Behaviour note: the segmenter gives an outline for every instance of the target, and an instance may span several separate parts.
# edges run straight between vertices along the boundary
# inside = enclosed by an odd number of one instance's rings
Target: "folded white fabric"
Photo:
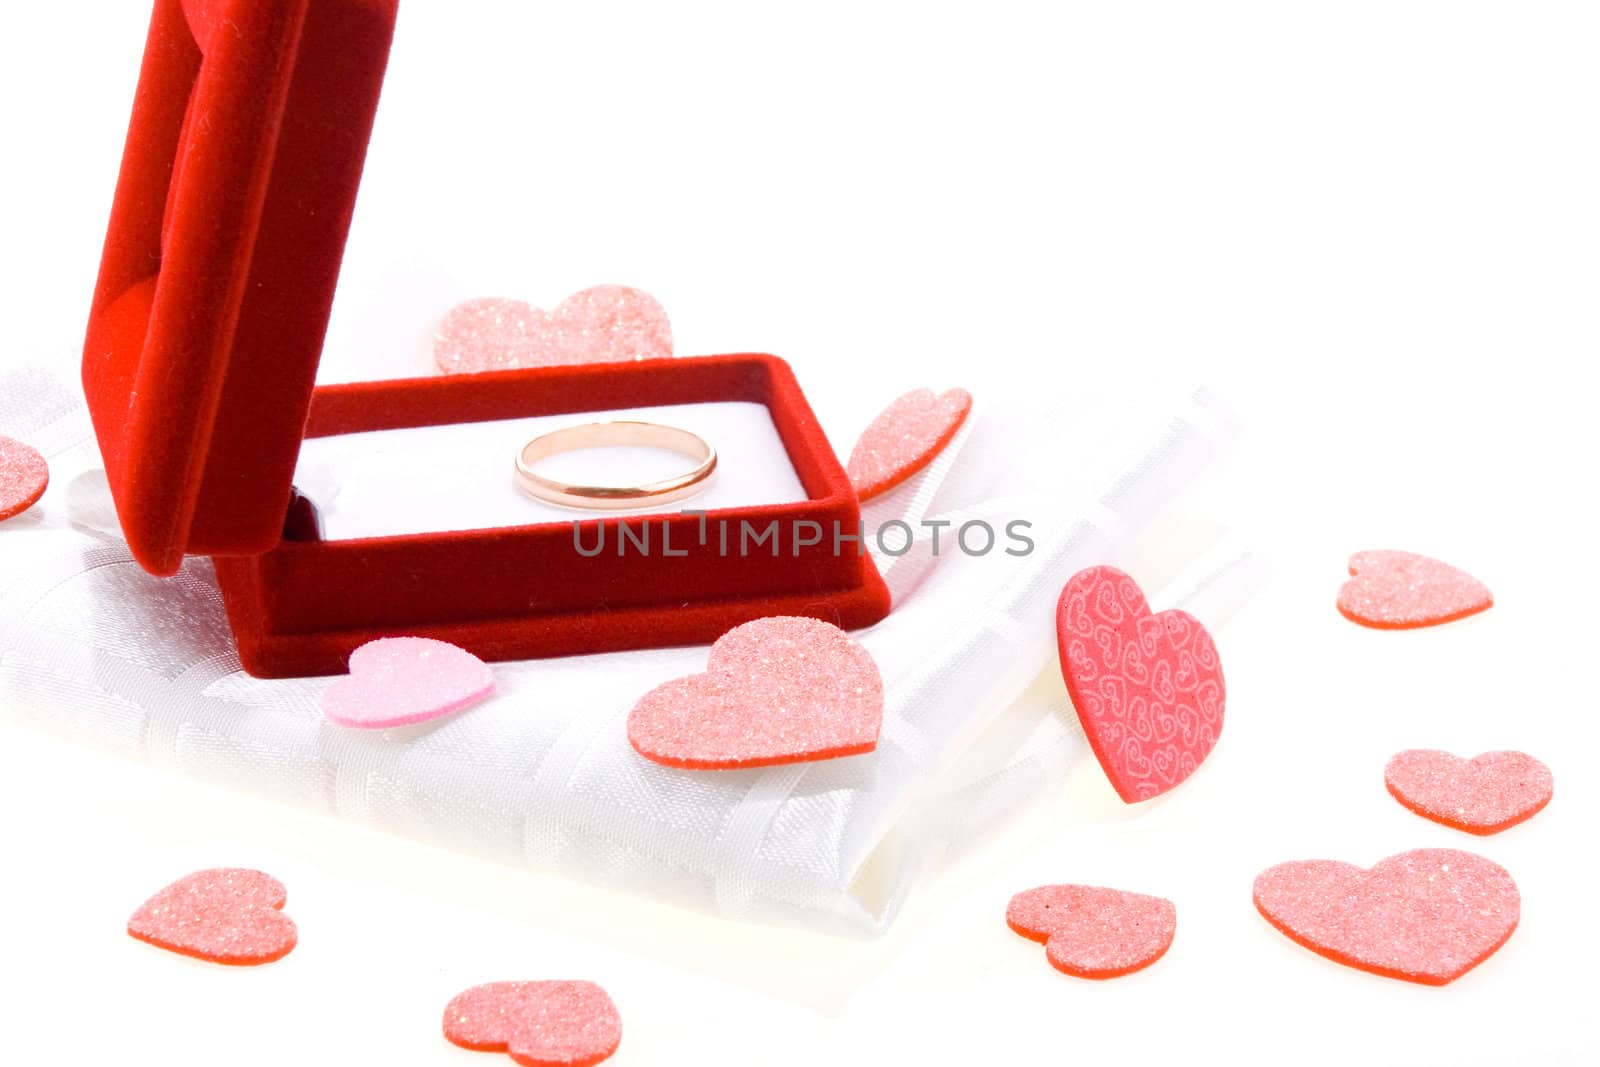
[[[483,705],[430,726],[371,734],[331,725],[318,712],[326,679],[260,681],[241,673],[208,560],[190,560],[173,579],[154,579],[137,568],[122,543],[86,417],[72,392],[42,373],[0,378],[0,433],[28,440],[51,460],[53,486],[39,506],[0,527],[0,703],[29,718],[205,779],[243,786],[399,833],[741,916],[868,933],[888,925],[929,857],[988,825],[987,820],[1034,794],[1083,750],[1063,692],[1017,700],[1053,659],[1053,603],[1066,578],[1082,566],[1121,559],[1141,529],[1214,454],[1227,419],[1203,393],[1146,415],[1132,441],[1121,429],[1141,423],[1126,410],[1074,415],[1074,422],[1002,417],[979,404],[969,425],[929,471],[866,509],[868,531],[898,517],[917,535],[878,556],[897,603],[889,619],[857,635],[880,665],[886,687],[885,728],[874,754],[756,771],[700,772],[660,767],[636,755],[625,738],[626,714],[639,696],[667,679],[705,669],[704,646],[494,665],[499,693]],[[969,553],[953,536],[968,521],[982,521],[1000,534],[991,551]],[[1167,558],[1198,558],[1201,546],[1168,544]],[[1015,521],[1034,547],[1024,554],[1005,531]],[[1217,574],[1236,574],[1235,560],[1222,559]],[[1175,600],[1152,589],[1158,608]]]

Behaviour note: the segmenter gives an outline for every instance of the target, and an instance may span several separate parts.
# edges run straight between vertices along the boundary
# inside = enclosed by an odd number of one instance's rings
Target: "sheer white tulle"
[[[73,390],[42,372],[0,378],[0,433],[32,442],[51,461],[53,485],[39,507],[0,526],[0,697],[11,713],[204,779],[238,786],[430,841],[743,917],[862,932],[889,924],[919,873],[1057,779],[1084,749],[1058,678],[1052,683],[1054,599],[1067,576],[1087,564],[1123,559],[1158,511],[1203,467],[1226,432],[1226,418],[1203,392],[1133,419],[1127,411],[1075,416],[1072,424],[1004,416],[979,405],[967,429],[927,473],[867,508],[868,528],[899,517],[921,533],[901,556],[879,555],[897,607],[888,620],[857,635],[878,661],[886,683],[885,721],[878,751],[854,758],[746,772],[694,772],[660,767],[637,756],[625,741],[625,718],[636,697],[668,678],[704,669],[705,648],[668,649],[495,665],[499,694],[486,704],[435,725],[375,734],[326,723],[317,707],[326,679],[260,681],[240,672],[209,561],[194,558],[173,579],[152,579],[132,562],[121,539],[87,419]],[[1149,592],[1158,607],[1183,602],[1214,625],[1249,584],[1250,556],[1167,538],[1160,551],[1181,577]],[[964,554],[952,539],[960,524],[979,518],[1001,534],[997,548],[985,555]],[[1014,519],[1028,522],[1033,552],[1008,556],[1004,528]]]

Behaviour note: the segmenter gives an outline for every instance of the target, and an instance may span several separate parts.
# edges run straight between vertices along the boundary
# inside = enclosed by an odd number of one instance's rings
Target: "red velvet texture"
[[[152,573],[173,574],[186,554],[266,552],[280,539],[295,464],[391,41],[397,0],[156,0],[85,345],[82,379],[121,523],[135,558]]]
[[[154,574],[173,574],[188,554],[212,554],[242,661],[251,674],[276,677],[343,672],[350,651],[376,637],[408,634],[448,640],[490,660],[708,642],[742,622],[777,613],[815,616],[847,628],[870,625],[888,613],[888,593],[871,562],[849,542],[835,554],[832,532],[857,533],[857,499],[786,364],[770,356],[733,356],[533,370],[316,389],[314,380],[393,32],[397,0],[156,0],[86,342],[82,377],[120,520],[136,560]],[[324,543],[311,539],[308,507],[293,497],[292,477],[302,436],[721,399],[766,403],[810,500],[713,514],[704,547],[696,516],[671,520],[672,557],[661,551],[661,521],[607,519],[607,551],[591,560],[577,552],[572,523]],[[777,520],[780,550],[738,554],[740,519],[760,533]],[[649,528],[651,548],[616,554],[618,524]],[[794,546],[794,522],[810,520],[823,531],[818,545]],[[733,553],[722,554],[717,519],[730,522]],[[592,519],[580,543],[593,547],[601,520]]]
[[[765,403],[809,499],[803,502],[711,511],[703,518],[691,515],[582,517],[571,522],[330,542],[286,541],[265,556],[217,558],[217,572],[246,670],[261,677],[337,673],[357,646],[376,637],[404,634],[447,640],[487,659],[527,658],[709,642],[735,626],[768,615],[807,615],[850,629],[873,624],[888,614],[890,597],[862,542],[834,541],[834,531],[859,535],[859,506],[850,484],[786,363],[770,355],[731,355],[513,371],[328,387],[317,391],[307,436],[713,400]],[[604,551],[589,559],[576,546],[594,551],[605,526]],[[670,527],[671,556],[664,553],[663,530]],[[624,541],[617,528],[626,523],[634,537]]]

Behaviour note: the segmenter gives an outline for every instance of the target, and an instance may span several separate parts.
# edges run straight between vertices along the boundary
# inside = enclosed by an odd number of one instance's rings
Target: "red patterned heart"
[[[1007,924],[1020,935],[1045,943],[1047,960],[1060,971],[1080,977],[1099,979],[1118,977],[1149,966],[1165,953],[1173,941],[1177,914],[1170,900],[1112,889],[1078,885],[1050,885],[1014,895],[1007,908]]]
[[[1167,792],[1190,776],[1211,752],[1223,727],[1225,683],[1215,644],[1204,626],[1190,614],[1174,609],[1153,615],[1140,588],[1130,576],[1112,567],[1100,566],[1081,571],[1068,582],[1057,605],[1057,631],[1061,665],[1068,692],[1094,753],[1119,796],[1130,804]]]
[[[507,1052],[514,1061],[527,1067],[589,1067],[611,1057],[621,1042],[621,1019],[613,1002],[601,986],[585,981],[492,982],[463,991],[450,1001],[443,1016],[443,1033],[452,1043],[471,1050]]]
[[[712,647],[706,673],[671,680],[643,696],[629,714],[627,730],[630,743],[643,756],[663,765],[700,769],[750,768],[860,754],[875,749],[882,722],[883,691],[880,673],[870,654],[840,629],[820,620],[798,617],[768,617],[744,624],[723,635]]]
[[[1511,751],[1489,752],[1468,760],[1438,750],[1409,750],[1393,756],[1385,768],[1385,783],[1391,794],[1405,807],[1434,821],[1480,835],[1493,834],[1526,820],[1543,809],[1553,796],[1553,778],[1547,765],[1524,753]]]
[[[1297,943],[1337,962],[1380,975],[1438,986],[1456,979],[1491,955],[1510,937],[1520,918],[1520,894],[1510,874],[1498,865],[1476,854],[1450,849],[1422,849],[1391,856],[1368,870],[1337,861],[1318,860],[1283,863],[1262,872],[1255,881],[1253,896],[1258,910],[1271,924]]]

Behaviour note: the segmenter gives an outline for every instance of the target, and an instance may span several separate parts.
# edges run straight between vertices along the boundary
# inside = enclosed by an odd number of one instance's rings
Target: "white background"
[[[1244,440],[1197,499],[1272,555],[1276,580],[1218,635],[1229,678],[1228,730],[1205,770],[1164,802],[1127,810],[1087,761],[1001,836],[924,887],[888,936],[870,944],[739,925],[503,868],[172,778],[7,723],[0,734],[0,816],[5,826],[0,1058],[10,1062],[495,1063],[442,1042],[437,1017],[449,995],[483,979],[564,976],[601,980],[626,1016],[620,1064],[1007,1062],[1592,1062],[1596,917],[1595,448],[1591,366],[1600,336],[1599,12],[1586,3],[754,4],[408,2],[324,369],[341,379],[427,372],[427,325],[459,298],[495,293],[550,305],[582,285],[613,281],[647,288],[672,312],[680,353],[769,349],[792,361],[842,451],[878,406],[913,385],[1024,389],[1060,414],[1156,383],[1207,382],[1247,416]],[[143,38],[142,3],[8,4],[0,18],[0,285],[5,367],[76,358]],[[1419,845],[1470,847],[1509,867],[1524,893],[1522,927],[1489,963],[1446,989],[1415,987],[1340,968],[1294,946],[1260,921],[1248,899],[1254,873],[1279,860],[1328,856],[1363,863]],[[162,955],[120,933],[127,913],[171,877],[218,863],[260,866],[285,880],[303,943],[279,965],[228,972]],[[1107,984],[1066,979],[1002,923],[1010,893],[1047,881],[1080,881],[1159,893],[1177,902],[1180,932],[1168,957],[1146,972]],[[1555,769],[1556,800],[1530,824],[1482,841],[1412,817],[1382,790],[1384,760],[1407,746],[1529,750]],[[1406,547],[1467,565],[1498,594],[1489,614],[1431,632],[1386,634],[1351,627],[1332,610],[1346,555],[1364,547]]]

